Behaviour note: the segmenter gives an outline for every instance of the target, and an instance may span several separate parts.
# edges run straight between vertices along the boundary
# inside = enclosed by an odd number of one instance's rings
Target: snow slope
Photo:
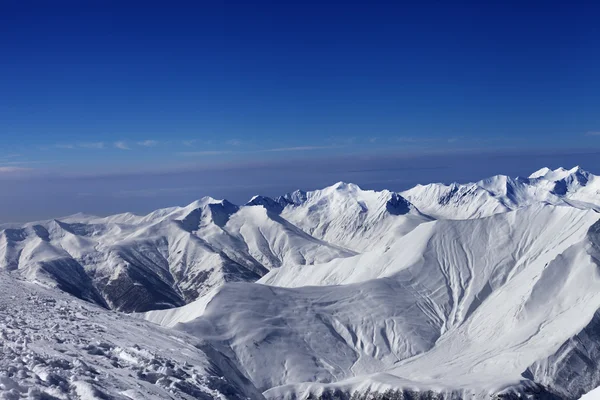
[[[79,399],[83,400],[104,399],[259,399],[264,398],[226,356],[182,333],[162,328],[119,313],[111,312],[54,290],[49,290],[33,284],[16,280],[4,273],[0,273],[0,399]]]
[[[144,217],[125,214],[103,218],[77,216],[19,226],[5,226],[0,231],[0,267],[31,280],[53,285],[76,296],[116,310],[127,311],[141,311],[179,306],[194,300],[216,287],[231,281],[256,281],[270,269],[286,263],[301,264],[323,262],[355,253],[312,237],[275,214],[270,213],[261,207],[238,207],[228,202],[205,198],[186,207],[159,210]]]
[[[477,220],[433,222],[420,226],[389,249],[320,265],[296,268],[270,283],[295,287],[287,288],[247,284],[227,285],[218,291],[193,320],[187,306],[179,322],[171,311],[169,323],[183,322],[177,328],[213,341],[220,348],[232,350],[252,381],[269,397],[276,398],[319,393],[333,386],[350,393],[356,390],[416,387],[420,389],[475,394],[500,392],[507,387],[520,384],[523,372],[534,362],[550,354],[587,324],[600,306],[600,282],[595,261],[588,251],[591,239],[587,232],[598,219],[596,212],[566,207],[537,206]],[[282,275],[285,267],[271,273]]]
[[[445,219],[464,219],[477,218],[505,212],[527,206],[536,203],[567,204],[581,208],[600,209],[600,179],[579,167],[575,167],[569,170],[561,168],[554,170],[543,168],[533,173],[527,178],[512,178],[502,175],[495,176],[475,183],[446,185],[437,183],[417,186],[400,194],[426,214],[436,218]]]
[[[306,193],[302,200],[288,205],[281,211],[281,216],[313,236],[328,242],[332,243],[357,251],[363,251],[372,247],[374,243],[385,245],[392,242],[399,237],[409,232],[421,223],[431,220],[400,195],[386,190],[380,192],[363,190],[356,185],[340,182],[332,186],[324,189]]]
[[[600,399],[600,388],[597,388],[589,392],[581,397],[581,400],[596,400]]]

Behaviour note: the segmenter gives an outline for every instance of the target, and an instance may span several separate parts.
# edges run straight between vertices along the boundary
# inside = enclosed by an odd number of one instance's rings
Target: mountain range
[[[47,221],[0,225],[0,281],[6,288],[2,304],[15,303],[18,296],[46,297],[65,304],[66,312],[77,320],[77,306],[101,321],[120,316],[115,329],[107,321],[98,336],[112,337],[113,343],[88,343],[135,372],[137,379],[84,380],[52,370],[58,381],[13,379],[12,391],[20,396],[26,386],[58,398],[85,398],[78,391],[97,393],[97,398],[197,398],[206,397],[288,399],[509,398],[576,399],[600,385],[600,275],[600,178],[577,167],[567,170],[542,168],[526,178],[499,175],[469,184],[426,184],[400,192],[363,190],[356,185],[340,182],[318,191],[297,191],[275,198],[255,196],[242,206],[207,197],[186,206],[161,209],[144,216],[128,213],[105,217],[77,215]],[[190,361],[168,358],[164,348],[175,339],[189,347]],[[114,329],[140,337],[140,323],[152,338],[136,348],[131,337],[124,345]],[[164,369],[150,371],[152,356],[135,356],[144,347],[162,367],[180,371],[179,375]],[[143,380],[134,397],[126,387]],[[186,363],[199,365],[194,375],[185,371]],[[48,353],[48,338],[36,350]],[[109,365],[100,364],[105,374],[114,374]],[[18,344],[20,339],[5,333],[6,339]],[[87,364],[100,362],[84,353]],[[207,384],[220,376],[224,385]],[[4,333],[13,326],[0,323]],[[35,333],[26,340],[36,342]]]

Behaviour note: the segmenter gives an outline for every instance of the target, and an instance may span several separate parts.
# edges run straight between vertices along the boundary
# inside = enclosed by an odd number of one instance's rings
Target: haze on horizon
[[[593,173],[600,173],[600,106],[598,5],[581,2],[540,7],[533,4],[510,5],[499,3],[448,5],[424,2],[420,4],[281,2],[197,2],[193,4],[86,2],[7,1],[0,4],[0,184],[0,222],[35,220],[80,212],[103,214],[128,211],[143,213],[159,207],[185,204],[208,194],[242,204],[255,194],[278,195],[297,188],[316,189],[344,179],[367,188],[401,190],[419,183],[478,180],[497,173],[525,176],[539,168],[580,165]]]

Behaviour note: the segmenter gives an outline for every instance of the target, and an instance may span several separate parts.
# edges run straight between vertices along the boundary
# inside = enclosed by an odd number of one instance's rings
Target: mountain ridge
[[[142,216],[126,213],[103,217],[81,215],[23,224],[0,225],[0,267],[9,279],[24,280],[59,289],[87,301],[185,333],[195,346],[230,364],[240,392],[258,390],[268,399],[413,397],[480,398],[490,396],[574,399],[600,385],[600,371],[592,363],[574,380],[574,367],[600,354],[600,344],[594,346],[600,308],[599,240],[600,178],[578,167],[537,170],[526,178],[498,175],[467,184],[422,184],[401,192],[365,190],[354,184],[341,182],[313,192],[299,190],[274,198],[255,196],[243,206],[205,196],[184,207],[163,208]],[[252,385],[239,384],[239,373]]]
[[[544,168],[523,179],[497,175],[474,183],[418,185],[402,192],[364,190],[352,183],[339,182],[320,190],[291,192],[275,198],[255,196],[243,206],[206,196],[185,206],[160,209],[144,215],[125,213],[102,217],[78,214],[58,219],[20,224],[0,224],[0,267],[64,289],[103,306],[123,311],[140,311],[178,306],[191,302],[223,283],[233,281],[256,281],[273,269],[286,265],[314,264],[352,256],[378,246],[389,246],[420,225],[434,220],[479,218],[518,209],[535,203],[565,205],[581,208],[600,209],[600,203],[594,197],[600,190],[600,179],[576,166],[569,170]],[[80,276],[74,281],[60,272],[66,269],[73,276]],[[256,207],[265,208],[266,214],[251,210]]]

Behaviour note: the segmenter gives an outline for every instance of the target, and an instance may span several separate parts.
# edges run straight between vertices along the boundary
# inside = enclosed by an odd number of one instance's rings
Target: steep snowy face
[[[269,197],[264,196],[260,196],[256,195],[245,205],[250,206],[260,206],[264,207],[268,211],[277,214],[281,213],[287,204],[287,203],[283,202],[283,203]]]
[[[357,185],[340,182],[325,189],[305,193],[301,201],[290,202],[282,211],[281,216],[311,235],[324,241],[356,251],[363,251],[375,245],[384,245],[409,232],[421,223],[429,221],[430,218],[422,214],[409,202],[398,194],[386,190],[379,192],[360,189]],[[297,195],[289,195],[288,198],[296,199]]]
[[[554,170],[543,168],[533,173],[527,178],[512,178],[500,175],[485,179],[475,183],[461,184],[454,183],[450,185],[436,184],[420,185],[400,193],[407,199],[416,206],[424,213],[439,219],[466,219],[483,217],[505,212],[538,203],[563,204],[569,204],[581,208],[600,209],[600,179],[579,167],[575,167],[569,170],[562,168]]]
[[[271,269],[287,263],[319,263],[356,254],[350,251],[324,242],[307,234],[277,215],[266,211],[261,207],[239,207],[228,202],[205,198],[184,207],[159,210],[145,216],[126,214],[104,218],[77,217],[6,227],[0,231],[0,267],[33,281],[42,282],[103,306],[127,312],[176,307],[196,299],[216,287],[231,281],[255,281]]]
[[[463,185],[455,183],[449,185],[437,184],[419,185],[400,194],[414,204],[424,213],[438,219],[463,219],[478,218],[504,212],[511,210],[510,205],[505,203],[502,198],[497,198],[488,191],[476,184],[467,184]]]
[[[235,366],[234,362],[208,345],[200,344],[196,347],[197,340],[180,332],[162,329],[155,325],[122,314],[111,312],[74,298],[58,291],[16,280],[4,273],[0,273],[0,398],[5,399],[181,399],[263,399],[262,395]]]
[[[471,284],[470,294],[478,294],[493,275],[494,281],[503,282],[511,269],[527,266],[541,254],[547,254],[551,249],[559,249],[575,237],[579,241],[587,231],[588,227],[598,219],[598,214],[592,211],[559,206],[535,205],[512,212],[499,214],[487,218],[467,220],[438,220],[421,225],[408,234],[400,238],[391,246],[379,247],[352,257],[337,259],[327,263],[302,266],[285,266],[266,275],[258,282],[276,286],[291,287],[341,285],[404,274],[428,281],[435,281],[438,275],[441,282],[447,280],[441,275],[447,266],[459,269],[453,275],[462,277],[460,281],[448,279],[448,283],[458,284],[462,287],[454,291],[464,292],[466,283]],[[473,290],[474,278],[480,279],[478,289]],[[463,305],[462,309],[467,310],[469,305]]]

